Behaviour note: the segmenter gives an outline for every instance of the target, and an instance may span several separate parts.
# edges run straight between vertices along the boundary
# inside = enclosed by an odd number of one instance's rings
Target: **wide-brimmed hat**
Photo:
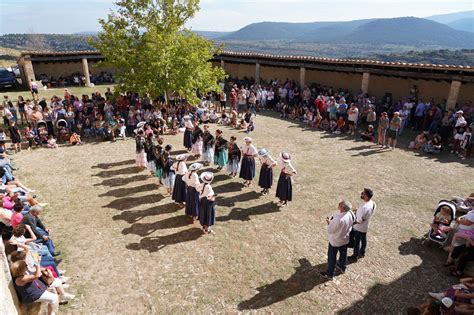
[[[266,156],[270,153],[269,152],[267,149],[263,148],[259,150],[258,153],[260,156]]]
[[[176,160],[181,161],[186,160],[187,156],[186,154],[181,154],[176,156]]]
[[[251,142],[254,140],[250,137],[244,137],[243,140],[245,142]]]
[[[453,306],[453,301],[452,299],[448,297],[444,297],[441,301],[441,302],[447,309],[451,308],[452,304]]]
[[[461,116],[464,112],[461,110],[460,110],[455,113],[457,114],[461,114]]]
[[[203,164],[199,163],[193,163],[188,169],[189,171],[193,171],[198,170],[203,167]]]
[[[208,184],[212,182],[214,178],[214,174],[211,172],[204,172],[200,175],[200,179],[205,183],[209,183]]]
[[[291,160],[291,155],[289,153],[283,152],[281,154],[280,152],[280,157],[283,162],[290,162]]]

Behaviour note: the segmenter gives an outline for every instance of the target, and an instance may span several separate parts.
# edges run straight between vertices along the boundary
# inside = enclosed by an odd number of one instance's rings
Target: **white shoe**
[[[443,293],[437,293],[429,292],[429,295],[433,298],[440,301],[445,297]]]
[[[74,299],[75,297],[75,295],[67,293],[66,293],[62,296],[61,297],[61,302],[69,301]]]
[[[61,277],[60,278],[60,279],[63,284],[69,281],[70,278],[68,277],[63,276]]]
[[[50,204],[46,203],[39,203],[38,205],[43,208],[44,208]]]
[[[63,289],[67,289],[71,286],[70,285],[66,283],[67,284],[62,284]]]
[[[63,275],[68,271],[65,270],[58,270],[61,275]]]

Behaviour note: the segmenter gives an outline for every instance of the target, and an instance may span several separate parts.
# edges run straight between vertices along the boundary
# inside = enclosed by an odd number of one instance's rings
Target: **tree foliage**
[[[104,63],[117,69],[118,88],[119,92],[134,91],[142,94],[149,93],[153,97],[166,93],[176,92],[191,102],[196,102],[196,90],[203,91],[219,90],[217,82],[225,77],[224,71],[219,67],[213,67],[210,61],[215,53],[219,53],[220,49],[215,47],[213,43],[185,28],[185,23],[194,16],[199,9],[199,0],[121,0],[116,3],[118,8],[105,19],[100,20],[102,30],[91,44],[104,55]]]

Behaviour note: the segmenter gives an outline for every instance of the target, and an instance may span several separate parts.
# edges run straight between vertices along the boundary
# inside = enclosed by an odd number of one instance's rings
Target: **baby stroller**
[[[456,214],[456,207],[454,203],[450,201],[446,200],[441,200],[438,204],[434,213],[434,216],[436,216],[440,213],[443,208],[449,210],[449,220],[443,225],[449,227],[455,218]],[[448,237],[447,233],[440,234],[431,227],[428,233],[428,239],[438,244],[442,247],[444,247],[448,239]]]
[[[70,138],[67,121],[63,119],[61,119],[57,121],[56,126],[58,130],[59,139],[60,139],[64,142],[70,141],[69,140],[69,136]]]
[[[39,121],[37,124],[37,137],[35,140],[38,144],[43,145],[41,144],[46,144],[48,140],[48,134],[47,123],[44,121]]]

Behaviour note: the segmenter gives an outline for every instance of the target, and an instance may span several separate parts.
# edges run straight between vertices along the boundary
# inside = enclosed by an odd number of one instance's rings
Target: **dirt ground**
[[[422,245],[420,240],[427,231],[435,207],[440,199],[472,193],[474,172],[472,158],[463,163],[449,156],[436,157],[424,156],[404,149],[381,150],[367,142],[358,142],[353,138],[306,130],[296,123],[278,119],[275,114],[263,114],[256,117],[256,131],[251,134],[257,148],[266,147],[276,156],[282,149],[290,152],[299,175],[294,178],[294,200],[289,207],[280,209],[276,206],[273,189],[270,196],[259,196],[257,187],[244,188],[239,180],[229,178],[223,170],[217,174],[213,186],[218,194],[216,234],[203,235],[198,224],[192,225],[183,213],[145,171],[138,173],[134,167],[134,140],[111,143],[92,143],[77,147],[64,147],[54,150],[41,149],[16,154],[14,161],[21,169],[16,173],[27,185],[35,188],[41,200],[51,204],[44,213],[44,222],[51,227],[64,259],[61,267],[66,268],[71,279],[71,290],[79,299],[60,309],[69,313],[97,314],[192,313],[234,313],[239,312],[383,314],[401,313],[405,307],[418,304],[427,298],[427,291],[443,289],[456,281],[441,264],[447,255],[435,246]],[[364,186],[374,189],[378,210],[371,225],[367,256],[331,282],[325,282],[317,273],[325,268],[327,245],[325,217],[335,211],[339,201],[344,198],[356,205],[360,203],[359,195]],[[166,141],[182,152],[182,135],[165,137]],[[241,140],[246,134],[223,127],[225,138],[235,134]]]

